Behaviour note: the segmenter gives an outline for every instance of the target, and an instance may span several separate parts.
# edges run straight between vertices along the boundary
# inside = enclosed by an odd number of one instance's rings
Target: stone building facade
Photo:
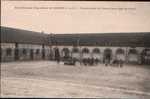
[[[36,60],[49,59],[50,57],[50,48],[47,42],[47,35],[43,34],[44,33],[39,33],[35,32],[22,30],[18,29],[9,28],[5,27],[2,27],[1,30],[1,60],[2,62],[17,61],[25,61]]]
[[[104,63],[104,61],[106,57],[106,56],[110,57],[111,61],[116,60],[120,60],[120,59],[124,61],[126,63],[131,63],[140,64],[145,63],[146,64],[150,64],[150,50],[149,48],[141,47],[114,47],[106,46],[108,47],[94,46],[83,46],[79,47],[67,46],[53,46],[53,54],[54,52],[55,54],[54,50],[57,48],[59,49],[60,55],[62,60],[65,60],[65,57],[70,57],[74,58],[78,61],[82,60],[83,59],[91,58],[98,59],[99,64],[100,63]],[[142,60],[143,56],[144,58],[144,62]],[[147,50],[146,52],[144,51]],[[142,54],[143,53],[145,54]]]
[[[146,64],[150,64],[150,33],[105,33],[101,34],[97,33],[85,34],[87,33],[81,34],[47,34],[24,30],[5,27],[1,27],[1,61],[3,62],[18,61],[49,60],[55,60],[56,58],[56,49],[57,49],[60,55],[60,60],[63,61],[70,59],[68,58],[74,59],[79,62],[82,62],[83,59],[93,59],[97,61],[99,63],[104,63],[105,59],[109,57],[110,61],[117,60],[122,60],[126,63]]]

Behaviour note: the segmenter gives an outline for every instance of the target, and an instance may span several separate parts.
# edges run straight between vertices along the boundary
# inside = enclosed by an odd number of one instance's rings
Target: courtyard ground
[[[150,66],[142,65],[125,65],[122,68],[109,66],[105,67],[102,63],[97,66],[83,66],[79,65],[79,64],[75,66],[67,65],[63,65],[63,63],[57,64],[56,62],[48,61],[31,61],[29,62],[19,62],[1,63],[1,97],[56,97],[62,97],[66,98],[69,97],[73,98],[76,97],[97,98],[101,97],[106,98],[136,98],[141,99],[150,98]]]

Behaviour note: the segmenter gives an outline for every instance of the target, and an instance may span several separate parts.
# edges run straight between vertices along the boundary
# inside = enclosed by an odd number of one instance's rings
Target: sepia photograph
[[[1,62],[0,69],[1,74],[0,81],[0,98],[15,98],[13,97],[21,98],[118,98],[141,99],[150,99],[150,2],[140,2],[136,1],[132,2],[128,1],[124,2],[120,1],[59,1],[21,0],[22,1],[16,0],[1,0],[1,30],[0,34],[1,40],[0,47]]]

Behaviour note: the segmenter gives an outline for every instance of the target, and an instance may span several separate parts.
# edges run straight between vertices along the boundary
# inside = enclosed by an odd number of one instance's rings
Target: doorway
[[[104,50],[104,61],[103,61],[105,64],[106,60],[109,64],[112,58],[112,50],[107,48],[107,49]]]
[[[33,49],[30,49],[30,59],[33,60],[34,56],[33,58],[34,54],[33,56],[34,52],[33,54]]]

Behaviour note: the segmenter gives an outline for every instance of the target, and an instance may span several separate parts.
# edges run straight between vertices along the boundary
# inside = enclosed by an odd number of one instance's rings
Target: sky
[[[104,1],[98,2],[84,2],[60,1],[6,1],[2,1],[1,4],[1,25],[4,26],[22,29],[33,31],[41,32],[42,31],[45,33],[78,33],[109,33],[130,32],[150,32],[150,2],[108,2]]]

